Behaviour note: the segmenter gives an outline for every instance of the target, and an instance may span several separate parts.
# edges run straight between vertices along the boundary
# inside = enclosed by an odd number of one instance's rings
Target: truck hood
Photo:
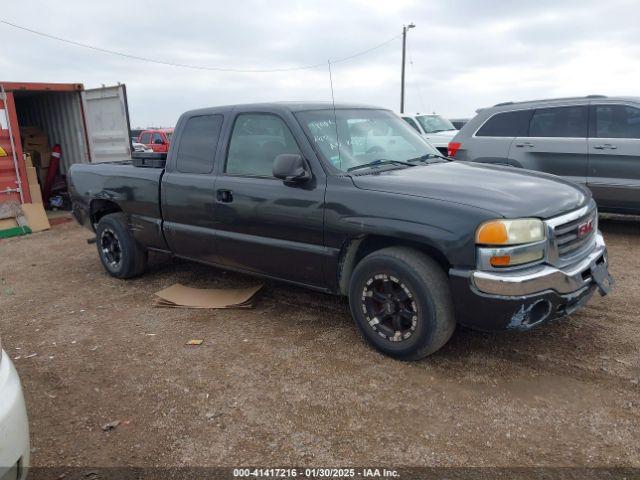
[[[430,133],[425,133],[425,136],[435,138],[439,138],[443,139],[452,138],[460,131],[457,130],[447,130],[443,131]]]
[[[458,130],[449,130],[447,131],[438,132],[432,133],[424,133],[424,137],[432,143],[444,144],[448,144],[448,143],[458,132]]]
[[[361,174],[352,176],[354,184],[361,189],[416,196],[467,205],[487,210],[506,218],[533,217],[545,219],[580,208],[590,201],[591,195],[587,190],[573,183],[551,175],[514,168],[463,162],[445,162],[365,175]]]

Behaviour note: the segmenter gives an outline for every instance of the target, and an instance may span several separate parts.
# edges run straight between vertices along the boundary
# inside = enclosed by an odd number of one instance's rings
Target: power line
[[[427,114],[428,110],[425,105],[424,99],[422,94],[422,90],[420,86],[419,82],[415,81],[415,77],[414,76],[414,81],[412,82],[415,86],[417,90],[421,105],[422,105],[423,109],[423,111]],[[415,73],[415,69],[414,62],[412,54],[412,51],[408,48],[407,48],[409,56],[411,68],[411,72]]]
[[[24,26],[18,25],[0,18],[0,23],[24,31],[43,37],[80,47],[89,49],[103,53],[119,56],[135,60],[169,66],[184,68],[222,72],[245,73],[271,73],[313,69],[326,66],[325,62],[302,66],[271,69],[243,69],[207,66],[180,63],[138,56],[118,51],[86,44],[32,29]],[[330,62],[334,64],[344,62],[366,54],[386,46],[387,46],[402,35],[397,35],[384,42],[376,45],[367,49],[339,59]]]

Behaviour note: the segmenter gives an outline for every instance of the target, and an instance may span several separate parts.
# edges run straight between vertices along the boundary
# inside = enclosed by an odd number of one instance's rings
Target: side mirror
[[[303,157],[298,154],[280,154],[275,158],[273,166],[273,176],[284,181],[285,184],[294,184],[303,183],[311,179],[311,173]]]
[[[164,141],[161,139],[156,139],[152,142],[155,144],[159,144],[160,145],[164,144]]]

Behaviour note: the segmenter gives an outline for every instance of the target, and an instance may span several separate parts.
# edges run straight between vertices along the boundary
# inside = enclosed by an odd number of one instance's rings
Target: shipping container
[[[0,201],[16,200],[22,203],[32,202],[28,184],[26,167],[23,156],[23,145],[25,141],[21,132],[29,128],[43,132],[48,140],[48,147],[59,144],[62,150],[60,173],[64,175],[73,163],[101,162],[128,159],[131,154],[131,141],[129,135],[129,117],[125,84],[85,90],[82,84],[0,82]]]

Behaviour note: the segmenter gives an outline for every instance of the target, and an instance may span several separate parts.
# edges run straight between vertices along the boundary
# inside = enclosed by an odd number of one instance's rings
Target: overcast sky
[[[400,33],[403,24],[413,22],[417,25],[408,35],[406,111],[435,112],[451,117],[471,117],[477,108],[503,101],[585,94],[638,95],[640,75],[640,2],[635,0],[525,1],[489,0],[352,0],[290,1],[262,0],[210,1],[202,0],[137,2],[114,0],[95,2],[74,0],[43,2],[25,0],[3,3],[0,17],[14,23],[79,42],[166,61],[238,69],[274,69],[316,64],[344,57],[382,43]],[[182,111],[203,106],[278,100],[331,100],[327,68],[281,73],[223,73],[156,65],[105,54],[47,39],[0,24],[0,79],[15,81],[82,82],[87,88],[120,82],[127,85],[132,126],[173,125]],[[399,109],[401,42],[399,37],[388,45],[333,68],[336,101],[356,101]]]

